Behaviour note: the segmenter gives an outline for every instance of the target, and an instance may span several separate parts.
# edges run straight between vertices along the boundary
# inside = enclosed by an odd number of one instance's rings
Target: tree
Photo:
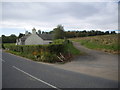
[[[75,34],[75,32],[70,31],[66,31],[65,33],[65,37],[70,38],[76,37]]]
[[[2,43],[7,43],[8,41],[7,36],[3,35],[2,36]]]
[[[21,33],[20,32],[18,38],[20,38],[25,35]]]
[[[38,34],[41,34],[41,30],[38,30]]]
[[[53,30],[49,32],[49,34],[53,34]]]
[[[116,32],[115,31],[111,31],[111,34],[116,34]]]
[[[17,38],[17,36],[13,34],[12,34],[9,36],[2,35],[2,43],[15,43]]]
[[[12,34],[8,37],[9,39],[10,44],[11,43],[15,43],[17,38],[17,36],[13,34]]]
[[[106,31],[105,33],[106,35],[109,34],[109,31]]]
[[[64,27],[62,25],[58,25],[56,29],[55,27],[53,30],[54,34],[54,39],[61,39],[65,38],[65,36]]]
[[[42,31],[42,35],[43,34],[46,32]]]

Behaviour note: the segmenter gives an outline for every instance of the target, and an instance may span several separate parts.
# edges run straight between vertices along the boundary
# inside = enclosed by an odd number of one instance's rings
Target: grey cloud
[[[15,2],[7,3],[9,2],[4,2],[2,6],[3,6],[3,11],[2,15],[3,17],[3,21],[7,21],[8,22],[12,21],[19,22],[19,24],[23,22],[26,23],[35,25],[41,25],[42,23],[47,25],[50,24],[54,25],[59,24],[64,24],[67,26],[74,24],[77,27],[76,25],[81,25],[82,23],[83,27],[87,22],[87,24],[91,24],[91,26],[95,27],[99,25],[102,27],[103,26],[105,27],[104,23],[106,26],[112,23],[114,23],[113,24],[117,22],[116,4],[104,2],[68,2],[37,2],[21,2],[23,3],[18,2],[14,3]],[[75,26],[71,26],[72,28]]]
[[[25,19],[42,20],[47,20],[47,21],[62,17],[63,19],[64,14],[67,15],[71,15],[69,16],[75,17],[79,19],[83,19],[92,15],[98,12],[99,10],[95,9],[97,8],[92,5],[88,5],[83,3],[76,3],[78,2],[73,3],[69,2],[68,4],[68,2],[62,3],[43,3],[39,2],[41,3],[16,3],[12,4],[6,3],[3,4],[3,18],[6,19]]]

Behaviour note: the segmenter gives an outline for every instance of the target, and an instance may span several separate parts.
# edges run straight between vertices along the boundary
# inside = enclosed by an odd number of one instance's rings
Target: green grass
[[[64,39],[57,39],[52,41],[54,42],[52,43],[57,44],[62,44],[64,41]]]
[[[81,53],[79,50],[74,47],[72,43],[70,43],[66,45],[66,51],[70,52],[72,55],[80,55]]]
[[[65,52],[68,52],[72,54],[73,55],[80,55],[82,53],[80,51],[73,46],[72,42],[68,42],[70,43],[66,43],[65,46]],[[55,39],[53,43],[59,44],[64,43],[64,39],[57,39],[56,41]]]
[[[115,35],[107,35],[95,36],[89,37],[77,38],[69,39],[76,42],[80,42],[81,44],[82,45],[88,48],[93,49],[101,50],[107,52],[114,53],[118,54],[116,53],[120,53],[118,51],[120,50],[120,46],[118,44],[118,35],[117,34]]]
[[[29,54],[18,52],[7,50],[6,51],[6,52],[16,55],[24,57],[30,59],[35,60],[35,57],[31,54]]]
[[[15,43],[2,43],[5,45],[15,45]]]
[[[63,44],[64,42],[65,50],[64,51],[68,53],[71,53],[73,55],[80,55],[81,53],[79,50],[74,47],[71,41],[68,41],[64,39],[57,39],[55,40],[54,40],[52,44]]]

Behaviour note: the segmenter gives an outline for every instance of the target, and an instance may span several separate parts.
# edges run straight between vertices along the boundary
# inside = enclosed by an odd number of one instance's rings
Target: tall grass
[[[101,50],[106,52],[115,53],[120,53],[120,52],[118,52],[120,49],[120,47],[118,43],[118,34],[114,34],[116,35],[108,35],[94,36],[90,37],[76,38],[70,39],[73,41],[80,42],[80,44],[87,47],[87,48]]]

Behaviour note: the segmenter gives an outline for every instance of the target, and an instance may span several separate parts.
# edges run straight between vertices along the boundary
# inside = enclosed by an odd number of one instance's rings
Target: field
[[[118,34],[114,34],[116,35],[108,35],[94,36],[89,37],[75,38],[69,39],[76,42],[78,42],[82,45],[88,48],[93,49],[99,50],[107,52],[116,54],[120,53],[119,49],[120,51],[120,47],[118,43]]]

